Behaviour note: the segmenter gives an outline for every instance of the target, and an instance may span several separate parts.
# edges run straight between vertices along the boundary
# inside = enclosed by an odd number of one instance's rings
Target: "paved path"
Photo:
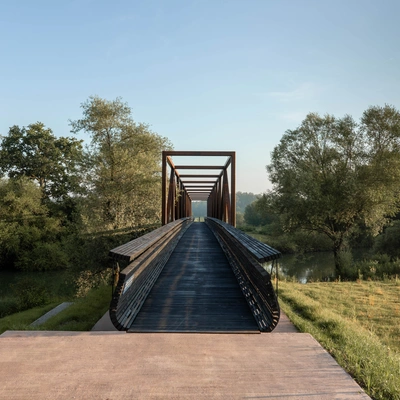
[[[135,333],[130,334],[117,332],[61,332],[9,331],[0,336],[0,400],[88,399],[104,400],[133,399],[294,399],[365,399],[369,398],[351,378],[319,344],[308,334],[294,333],[257,334]]]

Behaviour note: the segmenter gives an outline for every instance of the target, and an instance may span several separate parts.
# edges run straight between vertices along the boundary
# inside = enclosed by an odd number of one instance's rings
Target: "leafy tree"
[[[349,115],[341,119],[328,115],[322,117],[317,114],[309,114],[297,129],[287,131],[273,151],[271,161],[267,168],[274,187],[275,204],[287,231],[299,229],[319,232],[325,234],[331,241],[335,259],[337,273],[342,275],[344,266],[342,262],[347,239],[361,221],[376,235],[387,222],[388,217],[395,215],[399,208],[400,148],[400,113],[394,108],[387,105],[383,107],[372,107],[365,111],[358,125]]]
[[[240,192],[240,191],[236,193],[236,211],[244,214],[246,206],[250,204],[255,201],[258,197],[257,195],[251,192]]]
[[[134,123],[129,106],[118,98],[110,101],[94,96],[81,105],[83,112],[82,120],[70,121],[73,132],[85,131],[91,135],[91,179],[92,195],[89,203],[91,224],[114,229],[142,224],[152,223],[160,219],[161,207],[161,154],[162,150],[171,148],[168,140],[151,131],[147,125]]]
[[[0,150],[0,171],[11,178],[24,176],[37,182],[42,191],[44,199],[62,200],[79,191],[81,178],[80,173],[83,161],[82,142],[73,138],[60,137],[56,138],[53,134],[51,129],[45,127],[43,123],[38,122],[22,128],[16,125],[10,128],[8,135],[2,138]]]
[[[22,177],[17,179],[0,179],[0,265],[4,268],[16,268],[24,270],[43,270],[58,269],[66,266],[67,258],[60,245],[59,238],[61,233],[60,220],[50,217],[48,207],[42,203],[42,192],[36,184],[26,178]]]

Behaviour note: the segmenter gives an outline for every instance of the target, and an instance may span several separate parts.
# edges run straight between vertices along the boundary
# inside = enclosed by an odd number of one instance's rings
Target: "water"
[[[294,277],[300,282],[305,283],[312,281],[331,281],[335,279],[335,269],[333,252],[317,252],[319,253],[293,254],[283,255],[278,261],[278,266],[279,276]],[[271,263],[267,263],[263,266],[271,273]]]

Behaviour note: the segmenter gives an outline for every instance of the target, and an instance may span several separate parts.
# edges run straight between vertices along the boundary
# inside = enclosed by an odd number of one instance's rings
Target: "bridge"
[[[282,332],[279,321],[283,320],[269,270],[263,267],[266,260],[274,264],[280,255],[278,251],[252,238],[235,228],[235,152],[163,152],[162,226],[144,236],[111,250],[114,276],[113,296],[107,316],[115,328],[89,332],[8,331],[0,336],[0,399],[204,399],[244,399],[370,399],[360,387],[310,335],[296,332],[294,328]],[[207,216],[204,222],[194,222],[191,216],[192,201],[207,200]],[[226,161],[207,164],[186,163],[174,164],[173,158],[202,157]],[[182,170],[191,170],[185,175]]]
[[[144,236],[111,250],[110,255],[114,261],[114,276],[115,288],[110,308],[110,316],[115,328],[130,332],[270,332],[277,326],[280,313],[279,306],[271,281],[271,274],[263,267],[263,263],[270,261],[274,263],[281,255],[278,251],[236,229],[235,176],[235,152],[201,152],[163,151],[162,167],[162,227]],[[192,222],[192,201],[207,201],[207,216],[204,222]],[[210,164],[174,163],[175,158],[222,158],[223,162]],[[189,175],[181,171],[191,170]]]

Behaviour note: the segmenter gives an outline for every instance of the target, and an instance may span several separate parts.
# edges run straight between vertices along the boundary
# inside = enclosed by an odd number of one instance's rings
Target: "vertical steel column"
[[[223,174],[223,179],[222,200],[223,206],[222,221],[226,222],[230,224],[231,224],[231,205],[229,193],[229,186],[227,172],[225,168]]]
[[[164,150],[162,153],[162,221],[161,221],[163,226],[167,224],[167,197],[166,199],[167,194],[167,190],[166,186],[167,178],[166,174],[167,168],[166,157],[166,153]]]
[[[176,196],[175,193],[176,189],[175,182],[175,172],[173,168],[171,168],[171,171],[169,185],[168,197],[167,208],[167,223],[171,222],[175,220],[175,200]]]
[[[231,156],[231,222],[230,222],[232,226],[236,227],[236,154],[234,151]]]

